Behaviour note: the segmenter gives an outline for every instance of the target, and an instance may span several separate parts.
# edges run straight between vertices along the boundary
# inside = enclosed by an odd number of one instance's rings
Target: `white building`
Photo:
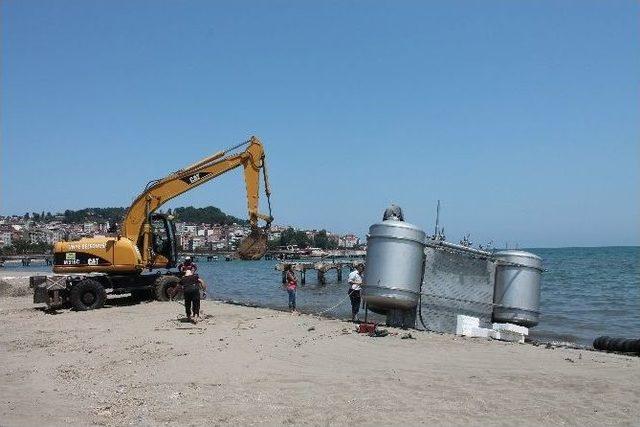
[[[205,247],[206,243],[206,241],[204,237],[193,237],[191,240],[191,245],[190,250],[197,250],[197,249]]]
[[[270,232],[268,236],[269,240],[271,241],[275,241],[280,240],[281,236],[282,233],[279,231],[275,231],[277,232]]]
[[[0,247],[9,246],[11,246],[12,242],[12,233],[9,231],[4,231],[0,232]]]
[[[347,248],[353,248],[359,245],[360,242],[358,237],[352,234],[348,234],[341,237],[340,238],[340,247]]]
[[[179,244],[181,248],[189,248],[190,246],[191,235],[187,234],[179,234]]]

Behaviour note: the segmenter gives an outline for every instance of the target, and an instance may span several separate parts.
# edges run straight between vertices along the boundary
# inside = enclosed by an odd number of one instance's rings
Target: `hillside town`
[[[68,217],[63,214],[41,214],[26,214],[22,216],[0,216],[0,250],[5,254],[18,254],[42,252],[48,252],[55,242],[63,240],[75,240],[85,237],[110,234],[117,230],[117,224],[109,221],[68,222]],[[250,225],[243,223],[218,224],[175,221],[178,247],[181,251],[198,252],[235,251],[239,242],[250,233]],[[285,247],[292,247],[326,249],[358,249],[361,245],[360,237],[350,233],[342,235],[324,230],[300,229],[292,226],[272,225],[269,235],[269,244],[270,248]]]

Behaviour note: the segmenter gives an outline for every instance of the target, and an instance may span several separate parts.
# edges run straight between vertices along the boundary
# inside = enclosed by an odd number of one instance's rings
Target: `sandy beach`
[[[349,424],[548,424],[589,425],[640,424],[640,358],[581,350],[507,343],[412,331],[413,340],[400,338],[406,331],[389,328],[390,336],[374,338],[356,333],[352,323],[262,309],[203,301],[204,320],[196,326],[180,321],[184,308],[178,303],[134,303],[128,297],[114,300],[104,309],[85,312],[62,310],[50,315],[33,304],[24,278],[7,279],[6,271],[0,274],[0,348],[3,362],[0,366],[0,425],[69,424],[123,425],[300,424],[344,425]]]

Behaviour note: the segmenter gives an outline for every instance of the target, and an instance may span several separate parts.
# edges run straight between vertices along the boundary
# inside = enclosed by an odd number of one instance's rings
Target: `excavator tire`
[[[106,292],[102,284],[95,280],[86,278],[75,284],[72,288],[69,295],[69,299],[73,308],[78,311],[84,311],[102,308],[107,298]]]
[[[172,288],[176,287],[179,283],[179,278],[175,276],[162,276],[157,279],[155,283],[155,296],[158,301],[170,301],[171,299],[169,291]]]
[[[253,230],[239,245],[237,252],[240,259],[245,260],[259,260],[264,256],[267,250],[267,243],[268,237],[266,232],[262,229]]]

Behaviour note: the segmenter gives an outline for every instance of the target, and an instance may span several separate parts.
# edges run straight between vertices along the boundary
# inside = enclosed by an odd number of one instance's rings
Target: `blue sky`
[[[256,133],[265,143],[272,180],[274,214],[276,222],[364,234],[391,201],[403,206],[407,220],[432,231],[437,198],[443,202],[442,219],[448,239],[456,241],[468,232],[474,242],[518,243],[526,247],[640,244],[640,96],[640,3],[633,1],[462,1],[315,1],[54,1],[4,0],[2,4],[2,125],[0,214],[94,206],[127,206],[150,178],[156,178]],[[242,176],[238,170],[182,196],[166,207],[212,204],[240,217],[246,215]]]

